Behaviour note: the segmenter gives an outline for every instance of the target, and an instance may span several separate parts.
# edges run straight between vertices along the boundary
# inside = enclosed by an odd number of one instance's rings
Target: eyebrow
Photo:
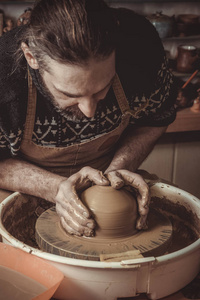
[[[72,94],[65,91],[63,91],[59,89],[54,86],[55,89],[59,92],[60,92],[65,95],[72,98],[78,98],[84,96],[81,94]],[[99,93],[106,89],[110,84],[111,86],[113,82],[116,74],[115,74],[106,86],[102,89],[96,93],[95,94]]]

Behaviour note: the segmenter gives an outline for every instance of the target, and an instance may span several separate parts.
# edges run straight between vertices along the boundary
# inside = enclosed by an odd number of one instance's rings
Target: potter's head
[[[117,22],[110,8],[101,0],[41,0],[36,3],[31,15],[30,22],[27,26],[21,40],[21,47],[25,57],[30,67],[38,71],[41,76],[43,83],[55,105],[63,111],[68,108],[82,111],[85,116],[90,117],[94,115],[97,105],[100,100],[104,99],[112,83],[113,78],[115,74],[115,39],[117,27]]]

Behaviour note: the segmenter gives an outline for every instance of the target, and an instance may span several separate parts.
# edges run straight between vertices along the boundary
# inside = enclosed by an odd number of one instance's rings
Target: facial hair
[[[57,112],[62,116],[67,119],[72,121],[76,121],[85,119],[86,117],[81,111],[78,107],[77,105],[72,106],[65,108],[67,109],[62,109],[59,107],[54,99],[55,98],[51,98],[50,100],[56,111]]]
[[[65,118],[70,121],[80,121],[84,119],[88,119],[82,112],[78,107],[78,105],[75,105],[68,107],[65,109],[60,108],[55,98],[50,91],[46,85],[43,79],[41,74],[39,72],[38,76],[38,80],[42,88],[43,92],[46,96],[53,107],[54,110],[58,113]]]

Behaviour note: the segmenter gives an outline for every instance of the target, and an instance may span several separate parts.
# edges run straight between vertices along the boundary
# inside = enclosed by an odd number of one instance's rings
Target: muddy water
[[[2,266],[0,266],[0,300],[30,300],[47,290],[47,288],[36,281],[24,275],[9,268]]]

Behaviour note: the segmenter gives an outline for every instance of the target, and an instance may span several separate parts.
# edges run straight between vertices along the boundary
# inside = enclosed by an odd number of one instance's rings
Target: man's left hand
[[[118,170],[107,172],[106,176],[110,182],[111,186],[116,189],[120,189],[122,187],[126,185],[131,186],[137,191],[137,195],[138,209],[140,217],[138,218],[136,228],[140,230],[142,229],[146,229],[147,227],[146,220],[147,222],[147,217],[149,210],[150,194],[148,185],[140,175],[127,170]]]

